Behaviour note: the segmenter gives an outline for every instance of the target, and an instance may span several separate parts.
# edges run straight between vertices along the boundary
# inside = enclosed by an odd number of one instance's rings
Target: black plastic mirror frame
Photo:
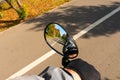
[[[44,32],[44,38],[46,42],[49,46],[51,48],[59,54],[64,57],[68,58],[69,59],[73,59],[77,57],[79,52],[78,47],[76,44],[76,43],[72,37],[71,37],[67,31],[68,30],[63,29],[65,28],[60,25],[61,24],[55,23],[50,23],[45,27]],[[56,24],[60,26],[61,26],[61,27],[67,34],[67,35],[72,41],[76,47],[76,48],[78,52],[74,55],[76,56],[73,55],[75,54],[66,56],[66,53],[65,55],[62,51],[62,53],[58,51],[50,45],[46,38],[46,30],[50,24]],[[68,57],[70,56],[74,56],[75,57]]]

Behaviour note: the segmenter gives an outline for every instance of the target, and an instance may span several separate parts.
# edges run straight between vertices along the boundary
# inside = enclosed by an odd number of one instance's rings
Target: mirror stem
[[[65,68],[70,62],[70,60],[68,58],[64,57],[62,59],[62,64],[64,67]]]

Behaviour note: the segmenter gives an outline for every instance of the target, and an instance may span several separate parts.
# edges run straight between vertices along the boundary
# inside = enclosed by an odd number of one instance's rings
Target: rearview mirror
[[[49,46],[59,54],[65,57],[69,58],[73,58],[77,57],[78,53],[78,49],[76,44],[74,40],[70,37],[68,33],[61,25],[55,23],[51,23],[47,25],[44,31],[44,36],[45,40]]]

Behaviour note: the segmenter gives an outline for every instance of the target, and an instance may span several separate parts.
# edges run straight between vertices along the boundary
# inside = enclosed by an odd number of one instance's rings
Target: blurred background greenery
[[[17,24],[21,22],[22,19],[22,21],[30,19],[39,15],[43,14],[49,10],[50,10],[66,2],[68,2],[71,0],[19,0],[21,4],[23,9],[21,9],[21,8],[17,3],[16,1],[18,0],[8,0],[4,1],[4,0],[0,2],[0,31],[2,31],[8,29],[8,28]],[[17,7],[17,11],[12,7],[11,6],[11,5],[7,3],[7,1],[11,1],[11,2],[15,7],[16,9]]]

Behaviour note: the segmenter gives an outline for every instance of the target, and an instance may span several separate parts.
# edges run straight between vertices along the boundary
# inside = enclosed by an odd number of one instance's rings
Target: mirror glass
[[[65,31],[65,29],[61,26],[58,24],[50,23],[52,24],[48,24],[44,31],[44,34],[45,40],[49,46],[59,54],[65,57],[73,59],[71,58],[73,58],[77,57],[78,53],[78,49],[76,44],[74,40],[68,35],[67,31]]]
[[[67,33],[60,25],[56,24],[50,24],[46,27],[45,32],[45,37],[47,42],[50,47],[56,51],[58,51],[58,54],[59,52],[62,56],[63,55],[62,52],[64,45],[66,41]]]

